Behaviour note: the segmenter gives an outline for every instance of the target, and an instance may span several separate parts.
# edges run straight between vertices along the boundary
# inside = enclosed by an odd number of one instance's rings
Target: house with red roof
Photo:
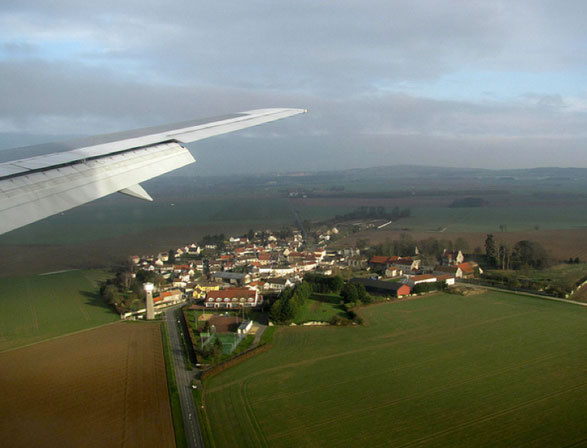
[[[400,257],[394,256],[391,257],[387,256],[372,256],[368,263],[370,267],[378,272],[383,272],[394,264]]]
[[[468,262],[463,262],[465,263],[460,263],[458,266],[459,268],[462,272],[462,278],[473,278],[475,274],[475,268]]]

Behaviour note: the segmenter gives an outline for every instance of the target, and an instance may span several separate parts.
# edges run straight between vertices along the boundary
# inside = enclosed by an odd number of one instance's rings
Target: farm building
[[[392,282],[361,278],[353,278],[349,281],[354,284],[362,284],[368,292],[376,294],[385,295],[396,297],[402,297],[410,294],[411,290],[410,286],[406,284],[398,282]]]
[[[415,275],[410,277],[405,280],[405,283],[409,285],[413,288],[415,285],[425,283],[434,283],[442,281],[446,283],[446,285],[455,285],[455,279],[454,275],[450,274],[441,274],[439,275],[425,274],[423,275]]]
[[[435,268],[434,267],[434,272],[440,274],[451,275],[454,277],[458,278],[462,278],[462,271],[458,266],[454,265],[440,265]]]
[[[223,290],[213,291],[209,291],[206,295],[206,308],[228,308],[251,307],[255,307],[262,303],[262,298],[256,289],[242,288],[228,288]]]
[[[420,259],[413,259],[410,257],[404,257],[402,258],[398,258],[391,264],[395,267],[399,269],[406,274],[416,271],[420,268]]]
[[[266,281],[264,285],[264,289],[269,290],[276,291],[280,292],[289,287],[294,287],[296,283],[290,279],[283,277],[278,278],[271,278]]]
[[[423,283],[434,283],[438,281],[437,276],[430,274],[425,274],[421,275],[415,275],[410,277],[405,280],[405,284],[410,285],[408,286],[413,287],[418,284]]]
[[[465,262],[458,265],[459,268],[462,272],[462,278],[473,278],[475,274],[475,269],[472,265],[472,264],[468,262]]]
[[[169,304],[174,304],[179,303],[183,300],[183,296],[182,291],[175,289],[176,290],[165,291],[161,292],[159,297],[156,297],[153,299],[154,303]]]
[[[388,268],[392,266],[394,262],[395,262],[400,258],[396,256],[391,257],[385,256],[373,256],[368,262],[369,267],[378,272],[384,272]]]

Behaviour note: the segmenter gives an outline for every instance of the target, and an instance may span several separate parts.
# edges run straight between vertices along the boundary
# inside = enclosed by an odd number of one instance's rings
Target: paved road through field
[[[175,312],[181,305],[169,309],[165,312],[165,316],[170,338],[177,385],[180,398],[183,419],[188,447],[200,448],[204,448],[204,445],[194,403],[191,386],[195,371],[191,371],[186,368],[186,364],[184,351],[179,332],[179,325],[175,316]]]

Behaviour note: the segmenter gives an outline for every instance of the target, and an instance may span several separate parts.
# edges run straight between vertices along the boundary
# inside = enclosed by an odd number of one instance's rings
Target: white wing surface
[[[195,162],[191,152],[180,143],[188,143],[303,113],[304,109],[260,109],[204,120],[200,120],[95,137],[59,144],[42,145],[32,149],[53,151],[52,153],[4,163],[0,163],[0,234],[116,192],[147,200],[153,200],[139,183]]]

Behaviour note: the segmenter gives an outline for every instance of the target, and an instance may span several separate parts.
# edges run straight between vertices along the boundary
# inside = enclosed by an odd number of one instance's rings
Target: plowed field
[[[119,323],[0,354],[0,445],[14,447],[170,447],[175,446],[168,394],[160,328],[158,324],[137,324]]]

